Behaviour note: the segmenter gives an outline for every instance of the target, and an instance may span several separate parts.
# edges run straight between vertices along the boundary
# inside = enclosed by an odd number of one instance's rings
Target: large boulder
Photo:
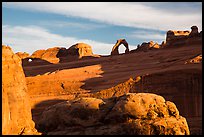
[[[93,54],[91,46],[87,44],[83,43],[78,43],[74,45],[73,45],[67,49],[67,52],[69,56],[78,56],[76,57],[81,58],[85,56],[93,56]]]
[[[34,127],[35,126],[33,120],[32,122],[31,109],[29,100],[29,96],[27,94],[27,89],[25,76],[22,67],[21,63],[21,59],[15,54],[13,52],[11,48],[7,46],[2,45],[2,134],[4,135],[13,134],[17,135],[22,134],[35,134],[37,133]]]
[[[51,63],[57,63],[61,60],[57,57],[59,51],[60,51],[61,48],[59,47],[52,47],[54,48],[49,48],[46,50],[38,50],[34,52],[31,56],[31,58],[39,58],[47,61]]]
[[[126,135],[124,134],[131,135],[190,135],[186,120],[184,117],[180,116],[175,104],[169,101],[167,101],[161,96],[155,94],[147,93],[128,93],[121,96],[107,99],[87,98],[80,98],[75,100],[63,102],[49,107],[43,112],[42,116],[38,125],[39,130],[45,131],[45,134],[52,135],[54,134],[69,135]]]

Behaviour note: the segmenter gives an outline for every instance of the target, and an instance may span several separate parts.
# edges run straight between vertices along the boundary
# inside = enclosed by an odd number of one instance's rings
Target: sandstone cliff
[[[10,47],[2,45],[2,134],[5,135],[12,134],[16,135],[23,134],[36,134],[36,131],[34,127],[34,122],[32,121],[31,110],[29,99],[29,97],[26,92],[27,92],[27,89],[26,82],[21,63],[21,59],[15,54],[13,52]]]

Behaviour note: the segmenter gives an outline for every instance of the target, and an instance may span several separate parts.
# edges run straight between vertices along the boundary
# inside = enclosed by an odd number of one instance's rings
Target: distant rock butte
[[[181,46],[190,44],[194,43],[192,44],[202,43],[202,30],[199,34],[198,29],[198,27],[196,26],[192,26],[191,28],[191,32],[187,30],[185,31],[171,30],[167,31],[166,36],[166,40],[161,43],[162,44],[155,43],[152,41],[148,42],[144,42],[140,45],[138,45],[136,49],[130,51],[130,53],[132,53],[140,51],[147,51],[152,49],[169,48],[167,47]]]
[[[202,32],[199,33],[198,31],[198,27],[196,26],[192,26],[191,28],[191,32],[187,31],[174,31],[170,30],[167,32],[166,39],[166,46],[170,46],[171,44],[171,46],[180,45],[185,45],[191,43],[203,41],[201,40]]]
[[[88,97],[80,98],[75,100],[62,102],[49,107],[44,111],[40,119],[38,126],[39,130],[45,131],[48,135],[126,135],[124,134],[131,135],[190,135],[188,125],[184,117],[180,116],[175,104],[171,102],[167,101],[162,97],[158,95],[149,93],[127,93],[122,96],[113,98],[105,99],[100,99]]]
[[[34,127],[35,126],[33,120],[32,122],[31,109],[29,100],[29,96],[27,94],[27,89],[25,76],[22,68],[21,61],[20,57],[13,53],[12,49],[10,47],[2,45],[2,134],[4,135],[8,135],[33,134],[37,134],[37,133]]]

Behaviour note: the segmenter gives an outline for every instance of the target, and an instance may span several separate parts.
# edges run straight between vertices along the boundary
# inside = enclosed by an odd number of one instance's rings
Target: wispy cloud
[[[127,35],[127,37],[138,39],[140,39],[148,42],[152,40],[153,41],[158,41],[156,42],[160,43],[166,39],[166,34],[160,34],[162,33],[146,30],[148,31],[141,30],[137,30],[139,31],[132,32],[132,33]]]
[[[182,5],[177,6],[174,3],[170,6],[173,8],[160,8],[157,6],[153,6],[153,4],[138,3],[110,2],[58,2],[60,3],[52,2],[46,2],[42,3],[32,2],[27,3],[15,2],[11,2],[7,3],[3,3],[4,7],[21,9],[26,10],[32,11],[53,13],[62,15],[69,16],[84,18],[105,23],[109,24],[125,26],[140,28],[147,28],[151,29],[164,30],[166,31],[170,29],[181,30],[190,28],[193,25],[197,25],[202,30],[202,8],[199,10],[197,10],[197,7],[193,8],[187,8],[188,4]],[[169,3],[158,3],[164,5],[167,7]],[[175,13],[174,4],[177,8]],[[202,5],[201,1],[198,5]],[[193,12],[189,12],[190,9]]]
[[[2,40],[2,44],[8,45],[12,47],[13,51],[16,52],[20,51],[23,52],[27,52],[31,54],[35,51],[39,49],[45,49],[53,47],[66,47],[66,48],[70,47],[70,46],[80,42],[86,43],[92,46],[92,49],[95,54],[105,55],[109,55],[111,51],[111,50],[115,43],[104,43],[87,39],[80,39],[72,37],[67,37],[51,33],[46,29],[36,26],[15,26],[3,25],[2,28],[2,35],[3,33]],[[135,46],[130,45],[130,49],[133,49]]]
[[[39,22],[39,25],[41,25],[45,27],[49,27],[62,28],[73,28],[77,30],[79,29],[82,30],[92,30],[100,28],[103,28],[107,26],[103,24],[90,23],[78,22],[73,22],[59,21],[53,20],[52,23],[51,23],[47,21],[43,21]]]

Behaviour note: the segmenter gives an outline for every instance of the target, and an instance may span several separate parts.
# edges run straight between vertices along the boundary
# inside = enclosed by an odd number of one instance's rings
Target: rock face
[[[58,53],[61,48],[57,47],[52,47],[54,48],[49,48],[46,50],[38,50],[34,52],[31,56],[31,58],[39,58],[47,61],[51,63],[58,63],[60,61],[58,57],[57,56]]]
[[[93,97],[100,98],[106,99],[104,98],[118,97],[127,93],[135,92],[136,91],[135,87],[137,82],[139,82],[141,79],[141,77],[139,76],[135,78],[131,78],[128,80],[115,86],[108,89],[105,89],[97,92],[93,94]]]
[[[186,61],[185,64],[191,64],[202,63],[202,55],[203,54],[199,55],[193,58]]]
[[[28,58],[30,55],[28,53],[24,52],[17,52],[16,55],[17,55],[22,59]]]
[[[202,41],[202,32],[199,33],[198,31],[198,27],[196,26],[192,26],[191,28],[191,32],[187,31],[174,31],[170,30],[167,32],[166,39],[166,46],[164,47],[168,46],[172,46],[185,45],[197,43],[201,43]]]
[[[167,101],[162,97],[155,94],[145,93],[128,93],[124,95],[119,97],[111,98],[105,100],[93,98],[81,98],[71,101],[66,101],[49,107],[43,112],[38,128],[44,131],[49,135],[57,134],[66,135],[126,135],[124,134],[133,135],[190,135],[187,123],[185,118],[179,115],[179,112],[176,107],[174,103]]]
[[[119,55],[119,53],[118,49],[121,44],[123,44],[125,47],[126,48],[125,53],[129,53],[129,49],[127,41],[124,39],[121,39],[117,40],[117,41],[113,48],[112,47],[111,55]]]
[[[192,30],[190,34],[188,34],[192,37],[195,37],[199,35],[198,28],[197,26],[192,26],[191,29]]]
[[[69,48],[67,50],[68,55],[71,56],[78,56],[76,57],[81,58],[85,56],[92,56],[93,54],[91,46],[87,44],[83,43],[78,43],[74,45],[73,45]]]
[[[29,97],[26,92],[27,92],[27,89],[25,77],[21,64],[21,60],[17,55],[13,53],[10,47],[2,45],[2,133],[3,135],[14,134],[36,134],[36,130],[34,128],[34,123],[32,120],[31,112],[31,108],[29,102]]]
[[[147,51],[151,49],[159,49],[160,47],[161,46],[157,43],[155,43],[152,41],[148,42],[145,42],[141,44],[141,47],[139,44],[136,50],[137,51]]]

